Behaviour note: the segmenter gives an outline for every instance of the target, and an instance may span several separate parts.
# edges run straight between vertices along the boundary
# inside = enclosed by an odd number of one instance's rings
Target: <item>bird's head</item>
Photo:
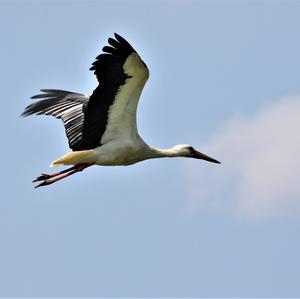
[[[220,164],[220,162],[215,159],[208,156],[194,149],[191,145],[181,144],[182,145],[177,145],[172,148],[173,151],[179,155],[177,156],[192,158],[205,160],[211,162]]]

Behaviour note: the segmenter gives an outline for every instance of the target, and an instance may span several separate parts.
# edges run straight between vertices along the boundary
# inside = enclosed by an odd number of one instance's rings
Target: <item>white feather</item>
[[[105,144],[113,140],[120,139],[129,141],[130,140],[134,141],[140,139],[137,128],[136,119],[137,105],[144,86],[149,76],[149,71],[145,66],[137,53],[131,53],[126,60],[122,70],[131,78],[126,79],[125,84],[120,87],[113,104],[110,108],[108,114],[108,121],[106,129],[101,139],[101,144]]]

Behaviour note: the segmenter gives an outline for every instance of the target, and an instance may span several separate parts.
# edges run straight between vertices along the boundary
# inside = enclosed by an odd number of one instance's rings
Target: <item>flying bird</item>
[[[51,174],[42,174],[32,182],[41,182],[36,187],[49,185],[71,175],[81,171],[93,165],[110,166],[127,166],[147,159],[167,157],[184,157],[200,159],[215,163],[220,162],[196,150],[192,146],[184,144],[177,145],[169,149],[158,149],[147,144],[140,136],[137,129],[136,116],[138,102],[144,86],[149,76],[149,69],[133,47],[122,37],[115,33],[113,38],[108,39],[108,45],[102,48],[103,53],[98,56],[90,69],[96,76],[99,84],[90,96],[78,93],[55,89],[41,89],[42,93],[31,97],[35,102],[25,108],[21,116],[38,115],[50,115],[62,120],[68,140],[69,146],[72,151],[52,162],[50,167],[62,165],[73,165],[71,167],[59,172]]]

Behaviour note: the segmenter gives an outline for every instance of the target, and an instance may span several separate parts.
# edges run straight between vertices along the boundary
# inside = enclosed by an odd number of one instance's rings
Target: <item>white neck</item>
[[[155,158],[172,157],[185,157],[187,153],[179,151],[176,147],[173,147],[169,149],[162,149],[151,147],[149,147],[149,158]]]

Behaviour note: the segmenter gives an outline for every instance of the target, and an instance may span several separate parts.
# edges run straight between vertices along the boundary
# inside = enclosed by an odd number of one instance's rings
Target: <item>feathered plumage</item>
[[[51,165],[56,166],[62,164],[75,166],[52,175],[44,174],[34,181],[43,181],[38,186],[51,184],[65,177],[82,170],[92,165],[130,165],[146,159],[164,157],[192,157],[218,163],[218,161],[194,150],[191,146],[187,145],[176,146],[168,150],[157,149],[147,145],[138,134],[136,119],[137,106],[142,91],[149,76],[149,71],[146,65],[131,45],[120,35],[116,34],[107,40],[109,45],[103,47],[103,53],[98,56],[90,69],[97,77],[99,84],[90,97],[77,93],[55,89],[42,89],[42,94],[35,95],[31,98],[37,101],[25,108],[22,116],[36,114],[50,115],[62,120],[72,152],[54,161]]]

